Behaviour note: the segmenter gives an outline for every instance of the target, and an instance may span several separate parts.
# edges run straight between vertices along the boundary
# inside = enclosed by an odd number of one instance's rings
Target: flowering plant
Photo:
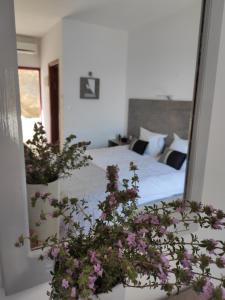
[[[182,229],[188,229],[192,223],[198,224],[203,228],[214,230],[222,230],[225,225],[224,221],[225,215],[221,210],[195,202],[176,201],[149,206],[140,211],[137,210],[138,188],[138,178],[135,165],[131,163],[131,169],[134,173],[131,182],[123,179],[123,189],[118,188],[118,168],[114,166],[108,167],[107,172],[108,181],[106,198],[103,202],[99,202],[100,217],[94,220],[87,210],[87,204],[75,198],[65,198],[60,201],[50,198],[48,194],[41,197],[49,200],[54,209],[53,217],[62,217],[64,222],[67,226],[67,234],[59,239],[55,236],[49,237],[43,245],[43,249],[48,248],[47,255],[54,263],[54,268],[52,272],[51,290],[48,294],[53,300],[91,299],[92,295],[109,292],[118,284],[126,286],[139,288],[148,287],[152,289],[160,288],[169,295],[175,292],[179,293],[183,287],[191,287],[205,299],[225,299],[225,278],[220,275],[216,276],[211,272],[215,266],[219,270],[225,269],[225,242],[211,239],[199,240],[195,234],[189,234],[186,240],[178,232]],[[89,225],[89,229],[84,229],[79,221],[80,214]],[[21,235],[15,246],[21,247],[24,243],[25,237]],[[41,218],[44,222],[48,216],[42,214]],[[36,201],[39,201],[40,196],[37,192]],[[39,258],[44,260],[44,254]]]
[[[71,170],[80,168],[87,165],[91,157],[84,155],[86,148],[90,143],[88,142],[72,143],[76,136],[72,135],[68,136],[61,150],[59,144],[53,144],[48,142],[46,137],[46,133],[42,124],[39,122],[34,124],[34,134],[32,140],[28,140],[24,146],[25,159],[26,175],[26,179],[28,184],[47,184],[56,180],[62,177],[66,177],[71,175]]]

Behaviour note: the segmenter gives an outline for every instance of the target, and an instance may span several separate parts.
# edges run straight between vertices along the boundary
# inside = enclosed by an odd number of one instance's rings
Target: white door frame
[[[208,148],[209,132],[211,120],[212,108],[214,97],[216,77],[218,65],[219,50],[223,17],[224,13],[224,0],[204,0],[205,9],[204,20],[201,45],[200,50],[200,57],[195,89],[195,104],[192,127],[192,135],[190,147],[190,155],[186,186],[186,200],[202,201],[202,195],[204,180],[205,169],[207,153]]]

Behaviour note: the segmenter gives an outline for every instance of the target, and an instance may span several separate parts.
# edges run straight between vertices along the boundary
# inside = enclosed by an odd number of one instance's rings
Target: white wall
[[[64,113],[64,132],[66,136],[73,133],[77,135],[80,140],[92,140],[92,147],[106,146],[109,138],[113,138],[117,134],[126,134],[127,118],[126,83],[127,43],[127,33],[122,31],[114,30],[69,19],[64,19],[63,24],[63,57]],[[79,95],[80,91],[80,77],[87,76],[89,71],[92,71],[94,77],[100,78],[100,100],[88,100],[80,99]]]
[[[26,193],[24,159],[20,113],[17,60],[16,47],[16,39],[13,0],[0,0],[0,40],[5,42],[0,43],[0,120],[0,174],[1,178],[0,182],[1,198],[0,221],[0,263],[5,292],[9,294],[37,284],[47,279],[43,266],[38,262],[28,257],[28,252],[29,246],[26,242],[25,248],[19,250],[14,246],[14,242],[22,232],[28,234],[28,223]]]
[[[195,5],[179,13],[149,24],[128,33],[78,21],[66,18],[63,21],[63,94],[64,102],[62,110],[64,110],[63,132],[64,136],[74,132],[79,139],[92,140],[92,147],[107,146],[107,140],[118,134],[126,134],[128,118],[127,99],[132,97],[143,98],[154,98],[158,95],[172,95],[173,99],[186,100],[192,100],[197,52],[201,4],[201,0],[196,0]],[[79,77],[87,76],[89,71],[101,80],[100,100],[81,100],[79,96]]]
[[[19,53],[17,54],[18,64],[19,67],[28,67],[39,68],[40,66],[40,41],[39,39],[25,36],[17,35],[17,41],[24,42],[32,42],[37,43],[38,47],[38,52],[37,54],[33,54]]]
[[[62,47],[62,23],[60,22],[53,27],[41,40],[41,70],[42,92],[42,98],[43,116],[42,116],[44,124],[48,134],[48,138],[50,138],[50,107],[49,95],[48,72],[48,64],[58,59],[59,59],[60,75],[60,83],[62,82],[61,75],[61,69]]]
[[[128,72],[128,98],[154,98],[159,95],[172,95],[173,99],[186,100],[191,100],[193,91],[195,69],[198,39],[198,33],[200,18],[201,4],[201,0],[196,0],[195,5],[193,5],[175,15],[169,16],[165,18],[148,24],[129,33]]]

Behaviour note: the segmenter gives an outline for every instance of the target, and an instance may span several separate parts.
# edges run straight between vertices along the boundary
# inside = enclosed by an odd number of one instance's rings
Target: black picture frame
[[[100,80],[99,78],[87,77],[81,77],[80,80],[80,99],[91,99],[89,100],[99,99],[100,95]]]

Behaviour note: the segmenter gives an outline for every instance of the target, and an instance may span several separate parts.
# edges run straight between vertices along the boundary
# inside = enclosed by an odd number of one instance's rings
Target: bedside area
[[[128,145],[130,144],[130,140],[129,142],[128,138],[126,142],[121,141],[123,140],[115,139],[112,139],[108,140],[108,147],[112,147],[119,146]]]

